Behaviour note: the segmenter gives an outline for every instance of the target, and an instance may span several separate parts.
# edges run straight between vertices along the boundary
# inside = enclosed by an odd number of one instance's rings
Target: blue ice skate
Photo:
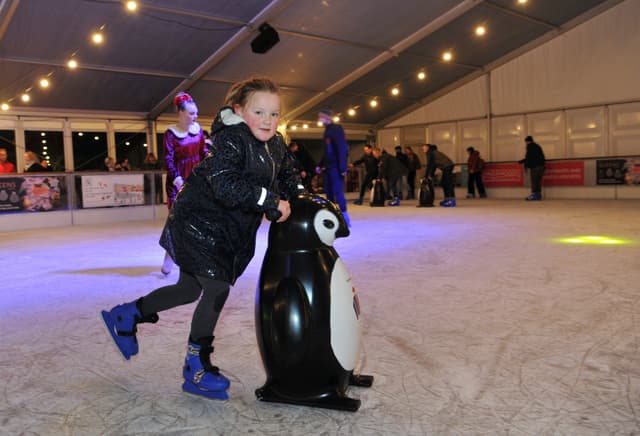
[[[542,199],[541,194],[542,193],[535,192],[533,193],[532,193],[527,197],[524,199],[527,201],[539,201]]]
[[[456,207],[456,199],[454,198],[446,198],[446,199],[441,202],[440,201],[440,206],[445,207]]]
[[[228,399],[228,395],[226,391],[230,385],[230,381],[225,376],[221,374],[218,367],[212,365],[210,361],[210,357],[214,349],[212,345],[213,340],[213,336],[209,336],[195,341],[189,341],[183,369],[183,376],[185,380],[182,386],[183,390],[192,394],[204,396],[210,398],[224,400]]]
[[[134,302],[126,303],[116,306],[109,311],[103,310],[101,313],[104,323],[118,349],[126,360],[129,360],[132,356],[137,354],[139,349],[136,335],[138,323],[145,322],[156,323],[159,318],[157,314],[154,314],[143,317],[139,309],[142,299],[140,299]]]

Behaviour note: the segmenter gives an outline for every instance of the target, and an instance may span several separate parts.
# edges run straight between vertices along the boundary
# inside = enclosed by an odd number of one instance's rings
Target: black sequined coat
[[[213,144],[207,157],[194,168],[180,191],[167,219],[160,242],[181,269],[190,273],[234,284],[254,255],[256,235],[264,213],[269,210],[276,210],[280,197],[290,198],[303,191],[298,174],[292,165],[283,138],[278,134],[266,142],[259,141],[244,122],[228,108],[224,108],[216,118],[211,128]]]

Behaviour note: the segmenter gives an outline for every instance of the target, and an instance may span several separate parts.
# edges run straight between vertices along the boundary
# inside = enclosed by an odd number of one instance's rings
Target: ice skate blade
[[[182,386],[183,391],[196,395],[202,396],[213,399],[226,400],[228,399],[228,395],[226,390],[214,391],[201,390],[195,385],[191,382],[185,380]]]
[[[111,336],[113,342],[116,346],[117,350],[118,350],[125,360],[130,360],[132,355],[127,352],[121,348],[118,342],[120,338],[117,334],[115,328],[115,322],[112,320],[110,312],[104,310],[100,312],[105,327]]]

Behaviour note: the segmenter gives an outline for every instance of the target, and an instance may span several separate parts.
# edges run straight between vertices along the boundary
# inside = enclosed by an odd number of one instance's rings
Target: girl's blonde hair
[[[276,83],[265,77],[251,77],[251,78],[235,83],[229,90],[225,98],[225,106],[229,106],[233,108],[236,105],[244,107],[253,93],[260,91],[268,92],[280,95],[280,89]]]

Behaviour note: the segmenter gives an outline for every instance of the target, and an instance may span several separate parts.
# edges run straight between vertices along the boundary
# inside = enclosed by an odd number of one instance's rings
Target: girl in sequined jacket
[[[160,242],[181,270],[177,284],[160,288],[137,300],[102,312],[107,328],[123,356],[128,359],[137,353],[136,325],[143,322],[156,322],[158,312],[199,300],[193,315],[183,373],[183,390],[210,398],[225,399],[230,382],[211,362],[213,331],[230,289],[254,255],[257,230],[264,216],[278,222],[286,221],[290,213],[289,199],[305,190],[287,155],[284,140],[276,131],[280,113],[280,96],[278,87],[267,78],[253,78],[233,85],[227,96],[226,105],[217,116],[212,126],[213,145],[210,155],[194,168],[182,187],[167,219]]]

